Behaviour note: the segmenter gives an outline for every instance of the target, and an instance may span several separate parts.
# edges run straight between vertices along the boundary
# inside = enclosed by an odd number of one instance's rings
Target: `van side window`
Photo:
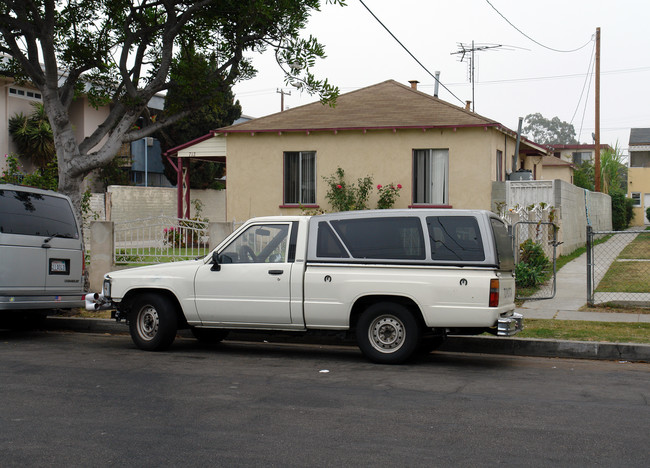
[[[0,232],[7,234],[34,235],[39,236],[53,236],[78,239],[79,235],[73,212],[69,203],[66,199],[58,197],[20,191],[6,190],[0,190]]]
[[[336,236],[327,222],[319,222],[318,227],[317,248],[316,257],[331,258],[347,258],[349,257],[344,248],[336,237]]]
[[[476,219],[471,216],[441,216],[437,217],[426,217],[431,245],[432,259],[437,260],[453,261],[457,260],[464,261],[481,261],[485,260],[485,256],[478,224]]]
[[[332,225],[354,258],[367,259],[410,260],[424,260],[426,255],[424,245],[422,228],[420,218],[416,217],[381,217],[372,218],[347,219],[332,221]]]

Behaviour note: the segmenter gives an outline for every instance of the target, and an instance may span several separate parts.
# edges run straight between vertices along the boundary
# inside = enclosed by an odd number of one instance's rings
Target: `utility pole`
[[[284,96],[286,95],[290,96],[292,92],[288,91],[284,91],[283,89],[277,89],[276,92],[277,93],[281,94],[281,112],[285,110],[284,107]]]
[[[460,54],[461,56],[459,60],[460,62],[464,61],[466,54],[470,54],[468,61],[469,75],[469,80],[472,85],[472,112],[475,112],[475,93],[474,86],[475,80],[474,76],[475,66],[475,52],[501,47],[503,46],[498,44],[492,45],[481,45],[475,46],[474,40],[472,40],[471,46],[462,43],[458,43],[459,50],[455,52],[451,53],[451,55],[455,55]]]
[[[594,168],[595,174],[595,192],[601,192],[601,175],[600,152],[600,37],[601,39],[600,31],[600,27],[597,27],[596,32],[596,45],[595,68],[595,164]]]

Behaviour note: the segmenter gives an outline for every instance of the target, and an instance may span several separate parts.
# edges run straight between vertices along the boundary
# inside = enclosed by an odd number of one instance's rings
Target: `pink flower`
[[[342,189],[342,184],[341,186],[340,184],[335,187],[338,189]]]
[[[380,184],[379,185],[378,183],[377,188],[379,191],[382,187],[382,185]]]
[[[167,228],[164,228],[164,233],[166,234],[168,232]]]
[[[401,189],[402,187],[402,185],[401,184],[397,184],[397,189]]]

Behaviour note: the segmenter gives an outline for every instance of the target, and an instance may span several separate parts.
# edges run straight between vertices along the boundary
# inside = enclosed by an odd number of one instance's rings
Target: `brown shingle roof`
[[[218,132],[245,132],[331,130],[385,128],[421,128],[444,127],[501,126],[497,122],[448,103],[440,99],[413,89],[389,79],[384,82],[348,93],[339,96],[333,108],[317,102],[239,124],[219,129]]]

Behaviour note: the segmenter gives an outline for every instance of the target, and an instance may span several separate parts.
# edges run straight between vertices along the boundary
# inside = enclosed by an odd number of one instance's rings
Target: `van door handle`
[[[283,270],[270,270],[267,272],[271,275],[281,275],[283,274]]]

